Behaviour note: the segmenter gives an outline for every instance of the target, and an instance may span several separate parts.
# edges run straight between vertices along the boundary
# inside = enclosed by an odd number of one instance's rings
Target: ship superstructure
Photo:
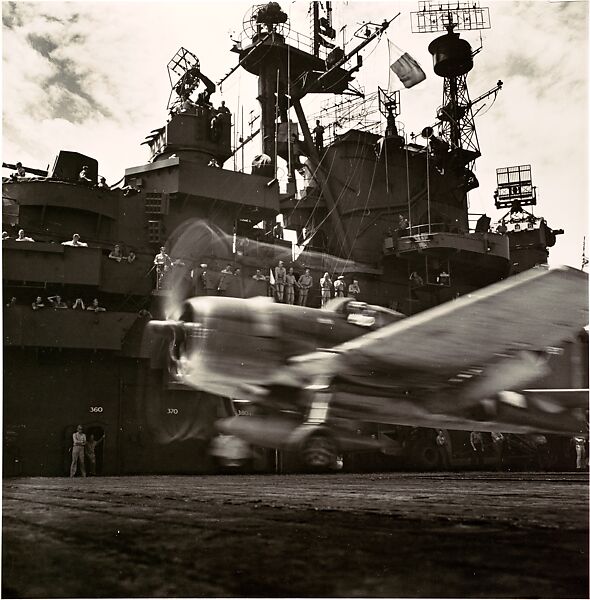
[[[361,299],[410,314],[459,296],[544,261],[556,234],[542,219],[526,220],[526,231],[516,225],[527,173],[519,171],[520,196],[499,178],[498,197],[510,211],[493,230],[486,215],[469,215],[467,193],[477,185],[472,165],[480,154],[472,113],[465,78],[473,63],[469,44],[457,36],[458,13],[442,5],[447,33],[430,44],[436,73],[444,78],[443,107],[418,136],[410,140],[396,120],[401,110],[400,93],[380,89],[366,96],[354,86],[354,73],[362,66],[360,51],[384,33],[393,19],[365,25],[352,50],[337,46],[330,14],[313,3],[314,34],[306,40],[291,30],[287,15],[276,2],[254,7],[248,14],[243,40],[235,48],[238,66],[258,78],[260,133],[248,137],[260,146],[249,173],[229,169],[230,160],[249,139],[233,144],[236,118],[213,98],[217,88],[195,53],[181,47],[168,64],[171,88],[167,122],[144,139],[151,155],[145,164],[126,168],[123,186],[110,189],[99,186],[99,166],[94,158],[63,150],[48,173],[34,172],[3,181],[4,228],[10,239],[3,241],[4,334],[4,474],[59,475],[67,471],[71,435],[78,423],[97,436],[106,435],[98,457],[102,473],[201,472],[214,468],[207,451],[216,419],[234,412],[232,402],[179,386],[170,372],[168,350],[142,335],[149,319],[170,316],[181,299],[194,295],[217,293],[228,264],[235,270],[222,293],[246,297],[273,294],[266,280],[252,278],[258,270],[266,276],[281,259],[299,274],[309,267],[315,282],[307,303],[319,307],[319,277],[325,272],[360,282]],[[303,109],[302,99],[313,94],[336,96],[321,118],[337,113],[339,124],[321,135]],[[69,301],[69,309],[31,308],[34,300],[58,295]],[[162,279],[157,278],[154,257],[162,246],[171,260]],[[98,300],[104,311],[72,309],[75,299]],[[297,248],[276,231],[277,216],[298,238]],[[347,110],[356,107],[366,122],[347,126]],[[286,192],[280,189],[277,167],[280,159],[287,165]],[[62,245],[76,232],[87,247]],[[14,240],[21,228],[36,241]],[[500,91],[501,82],[481,97]],[[87,166],[88,182],[79,178]],[[211,287],[202,285],[207,272]]]

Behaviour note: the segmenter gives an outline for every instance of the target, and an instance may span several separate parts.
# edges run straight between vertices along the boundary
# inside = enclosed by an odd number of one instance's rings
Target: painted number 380
[[[90,409],[90,413],[102,413],[103,411],[103,407],[101,406],[91,406]]]

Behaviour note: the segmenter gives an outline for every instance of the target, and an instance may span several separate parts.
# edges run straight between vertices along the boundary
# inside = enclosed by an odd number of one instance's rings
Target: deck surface
[[[588,597],[588,475],[576,473],[447,473],[426,474],[388,473],[384,474],[116,477],[79,479],[55,478],[6,479],[3,483],[2,597],[48,598],[89,597],[531,597]]]

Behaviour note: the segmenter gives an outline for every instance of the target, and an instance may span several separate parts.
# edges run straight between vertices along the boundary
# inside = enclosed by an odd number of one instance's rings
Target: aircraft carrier
[[[479,185],[473,166],[481,154],[473,116],[478,103],[501,93],[502,81],[472,101],[466,83],[476,53],[458,31],[489,27],[489,11],[472,3],[437,4],[419,9],[412,22],[417,32],[436,34],[429,47],[443,92],[442,107],[425,116],[425,128],[415,137],[402,130],[400,92],[381,88],[365,94],[354,86],[354,73],[362,67],[361,51],[380,38],[392,21],[365,24],[345,50],[337,44],[329,3],[313,3],[311,38],[296,32],[279,4],[272,2],[249,10],[241,38],[235,41],[236,67],[258,78],[259,130],[236,136],[237,117],[215,99],[217,88],[231,73],[214,83],[194,51],[181,47],[167,65],[171,85],[167,122],[145,136],[151,157],[145,164],[127,167],[122,184],[111,188],[100,186],[100,167],[96,158],[63,150],[47,172],[23,166],[24,172],[3,180],[4,395],[3,475],[57,476],[69,473],[72,434],[78,424],[103,442],[96,453],[99,474],[204,473],[218,469],[209,452],[217,418],[248,411],[248,406],[179,385],[170,369],[175,351],[143,336],[150,318],[164,318],[183,298],[215,292],[242,298],[273,294],[268,276],[280,259],[299,276],[309,267],[315,283],[308,296],[308,306],[320,306],[319,279],[324,272],[360,283],[359,299],[411,315],[545,262],[561,231],[530,211],[537,201],[531,165],[498,166],[495,196],[498,218],[469,213],[468,193]],[[347,457],[345,469],[439,468],[431,431],[366,425],[363,434],[390,439],[390,454],[372,453]],[[587,388],[588,341],[586,333],[554,352],[552,375],[539,384],[546,388]],[[258,450],[253,467],[260,471],[291,470],[290,457]],[[569,439],[553,439],[551,465],[573,467]],[[514,436],[512,453],[528,465],[537,452],[532,441]],[[302,100],[317,94],[334,97],[319,115],[305,115]],[[233,159],[246,144],[259,144],[250,169],[236,169]],[[59,295],[69,302],[69,309],[31,308],[36,299]],[[468,441],[457,434],[453,467],[469,465]],[[104,311],[73,309],[76,298],[98,299]],[[88,246],[62,245],[75,231]],[[153,263],[162,246],[168,261],[161,269]],[[20,229],[36,241],[16,241]],[[410,455],[406,440],[413,435]],[[233,275],[223,277],[228,264]],[[258,270],[265,278],[252,279]]]

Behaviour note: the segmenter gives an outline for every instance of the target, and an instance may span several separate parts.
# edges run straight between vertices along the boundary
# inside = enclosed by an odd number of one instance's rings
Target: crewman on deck
[[[298,302],[300,306],[306,306],[308,294],[313,284],[313,279],[310,273],[310,269],[306,268],[303,275],[300,276],[297,285],[299,289],[299,297]]]
[[[491,432],[491,437],[493,444],[494,450],[496,457],[496,469],[501,470],[503,466],[504,458],[504,435],[500,432],[495,432]]]
[[[101,176],[97,185],[97,188],[109,190],[111,188],[107,185],[106,181],[106,178]]]
[[[87,185],[92,185],[92,180],[89,176],[89,167],[85,165],[86,166],[83,166],[81,171],[79,174],[78,179],[79,183],[81,183]]]
[[[344,297],[345,295],[346,286],[343,275],[337,277],[337,279],[334,283],[335,298],[336,297]]]
[[[60,295],[56,295],[47,298],[52,308],[57,309],[67,309],[68,305],[63,301]]]
[[[576,454],[576,470],[581,470],[585,469],[586,464],[585,459],[585,437],[577,435],[573,437],[572,441],[574,445]]]
[[[17,177],[23,178],[27,176],[26,171],[21,162],[17,162],[16,165],[16,173]]]
[[[472,431],[470,434],[470,444],[473,452],[472,459],[472,464],[475,464],[477,466],[483,466],[483,455],[484,451],[483,440],[483,436],[481,432],[477,431]]]
[[[231,264],[227,264],[227,265],[221,272],[221,276],[218,284],[217,291],[218,295],[222,296],[226,295],[227,291],[230,286],[232,279],[234,275]]]
[[[286,279],[287,272],[284,266],[283,261],[279,261],[277,266],[275,268],[275,288],[276,298],[278,302],[283,302],[284,290]]]
[[[21,242],[34,242],[34,239],[25,235],[24,229],[20,229],[18,232],[17,236],[14,241]]]
[[[156,269],[156,289],[161,289],[162,282],[164,274],[171,266],[172,262],[169,256],[165,251],[165,247],[161,247],[159,252],[154,258],[153,263]]]
[[[86,443],[85,452],[86,458],[88,462],[88,474],[92,476],[96,476],[96,457],[95,452],[96,448],[99,444],[103,442],[105,435],[103,435],[100,439],[96,440],[94,439],[94,435],[90,434]]]
[[[297,281],[293,271],[293,267],[290,267],[286,275],[285,279],[286,299],[286,303],[293,305],[295,304],[295,286]]]
[[[353,280],[353,281],[348,287],[348,296],[355,300],[357,299],[361,292],[358,280]]]
[[[86,310],[88,311],[101,312],[105,312],[106,308],[100,306],[97,298],[94,298],[91,304],[87,306]]]
[[[273,228],[273,236],[277,239],[281,239],[281,241],[284,237],[284,232],[281,223],[277,222]]]
[[[123,258],[122,252],[119,244],[116,244],[111,252],[109,253],[108,258],[116,261],[120,263]]]
[[[86,477],[86,474],[84,458],[86,442],[86,435],[84,434],[82,425],[78,425],[76,430],[73,434],[72,459],[70,471],[70,477],[74,477],[79,468],[82,477]]]
[[[66,246],[77,247],[88,247],[88,244],[80,241],[80,236],[78,233],[74,233],[73,236],[72,240],[67,241],[62,243],[62,245]]]
[[[227,115],[229,116],[231,114],[229,109],[228,108],[225,104],[225,101],[221,100],[221,105],[218,110],[218,113],[222,115]]]
[[[450,460],[449,443],[445,434],[444,430],[438,428],[437,432],[436,441],[439,451],[441,468],[448,469],[450,466]]]
[[[266,276],[262,273],[260,269],[257,269],[255,274],[252,277],[253,280],[258,281],[265,281],[267,280]]]
[[[325,272],[324,276],[320,279],[321,297],[321,307],[323,308],[330,299],[331,298],[332,282],[328,272]]]
[[[45,304],[44,304],[41,296],[37,296],[36,300],[32,303],[32,308],[33,310],[37,310],[41,309],[45,307]]]
[[[133,263],[136,259],[136,254],[134,251],[130,250],[128,255],[126,258],[126,259],[129,264]]]
[[[314,144],[317,151],[320,154],[323,150],[323,139],[325,128],[321,125],[319,120],[316,120],[316,126],[313,130],[314,138]]]
[[[81,297],[77,298],[72,306],[73,311],[74,310],[83,310],[83,312],[86,308],[82,299]]]

